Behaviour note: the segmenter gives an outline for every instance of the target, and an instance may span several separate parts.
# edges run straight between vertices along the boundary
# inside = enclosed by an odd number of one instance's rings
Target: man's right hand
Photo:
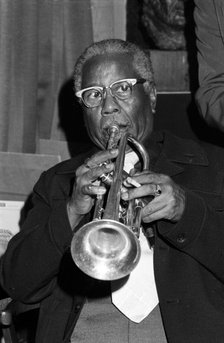
[[[94,201],[97,195],[101,195],[105,194],[106,190],[105,186],[100,184],[99,185],[94,181],[98,180],[101,175],[109,173],[114,169],[114,164],[111,162],[107,162],[117,157],[118,153],[117,149],[109,151],[107,150],[98,152],[92,156],[81,165],[76,171],[76,177],[74,185],[72,194],[68,202],[67,206],[67,210],[69,219],[72,229],[77,225],[83,216],[89,212],[94,204]]]

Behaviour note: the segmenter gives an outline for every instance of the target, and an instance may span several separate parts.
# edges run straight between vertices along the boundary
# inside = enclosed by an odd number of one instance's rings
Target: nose
[[[112,96],[109,89],[106,89],[102,105],[102,116],[107,116],[113,114],[119,113],[120,111],[120,107],[115,97]]]

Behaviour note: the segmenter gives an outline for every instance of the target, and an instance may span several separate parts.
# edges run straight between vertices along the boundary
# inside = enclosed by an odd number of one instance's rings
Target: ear
[[[149,94],[151,103],[152,113],[155,113],[156,109],[157,93],[155,86],[151,86],[153,87],[150,87]]]

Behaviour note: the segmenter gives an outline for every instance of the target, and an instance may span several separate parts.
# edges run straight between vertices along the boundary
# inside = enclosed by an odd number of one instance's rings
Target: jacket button
[[[177,242],[183,244],[186,240],[185,234],[180,234],[177,238]]]

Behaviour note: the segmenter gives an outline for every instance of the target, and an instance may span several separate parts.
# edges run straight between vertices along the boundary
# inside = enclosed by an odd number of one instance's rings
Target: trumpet
[[[98,280],[112,281],[129,275],[139,262],[141,251],[138,237],[141,224],[141,209],[144,205],[140,199],[134,199],[130,201],[122,201],[121,196],[121,191],[124,177],[123,172],[125,153],[127,142],[137,152],[142,163],[142,170],[148,169],[149,163],[149,157],[144,147],[128,133],[120,134],[120,130],[118,125],[114,124],[109,129],[109,137],[107,149],[118,147],[119,152],[115,162],[114,172],[101,176],[101,182],[105,184],[108,189],[107,194],[96,197],[94,213],[92,221],[81,227],[74,235],[71,244],[71,254],[74,262],[84,273]]]

